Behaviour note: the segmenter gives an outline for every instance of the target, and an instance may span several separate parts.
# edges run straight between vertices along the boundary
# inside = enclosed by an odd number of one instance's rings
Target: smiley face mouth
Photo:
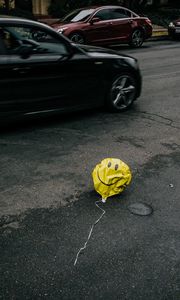
[[[105,182],[102,180],[101,179],[99,173],[99,171],[97,171],[97,175],[100,182],[105,185],[107,186],[111,186],[117,183],[120,179],[119,177],[114,177],[113,180],[116,179],[118,179],[112,183],[109,184]]]

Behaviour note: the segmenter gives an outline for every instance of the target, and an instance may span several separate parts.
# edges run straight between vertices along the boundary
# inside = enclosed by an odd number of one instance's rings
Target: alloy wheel
[[[140,30],[138,29],[136,30],[132,33],[131,42],[130,41],[131,46],[138,48],[139,47],[143,44],[144,38],[143,32]]]
[[[131,106],[135,98],[136,90],[136,86],[135,81],[133,77],[129,75],[120,75],[113,83],[111,89],[110,95],[111,105],[113,109],[114,110],[119,111],[124,110]]]
[[[75,33],[71,35],[70,38],[71,41],[78,44],[84,44],[85,41],[83,36],[82,35],[78,33]]]

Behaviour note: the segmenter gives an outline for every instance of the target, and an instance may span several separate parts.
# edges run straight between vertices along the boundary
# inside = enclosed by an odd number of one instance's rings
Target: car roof
[[[92,9],[107,8],[120,8],[129,10],[131,10],[127,8],[119,5],[93,5],[95,6],[90,6],[77,8],[77,10],[80,9]]]
[[[96,7],[97,9],[101,8],[105,9],[103,8],[116,8],[117,9],[118,8],[127,10],[137,15],[137,14],[130,9],[126,7],[118,5],[104,5],[102,6],[98,6]]]
[[[108,8],[110,9],[117,8],[115,9],[119,8],[127,10],[131,12],[132,13],[133,13],[138,16],[139,15],[130,9],[126,7],[118,5],[97,5],[95,6],[91,6],[83,7],[72,10],[72,11],[79,10],[83,10],[94,9],[95,11],[101,9],[106,9]]]
[[[0,24],[6,23],[11,24],[12,24],[12,25],[17,23],[23,25],[32,25],[36,26],[37,25],[43,27],[47,29],[51,29],[52,31],[52,28],[46,24],[44,24],[40,22],[24,18],[14,16],[0,15]]]

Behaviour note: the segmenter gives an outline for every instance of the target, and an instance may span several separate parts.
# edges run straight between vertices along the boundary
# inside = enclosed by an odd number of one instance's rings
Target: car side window
[[[1,38],[1,35],[0,37],[0,55],[6,54],[5,53],[5,49],[3,41]]]
[[[92,17],[96,17],[103,21],[105,20],[109,20],[112,19],[111,13],[109,9],[103,9],[99,11]]]
[[[131,17],[131,15],[130,11],[128,11],[124,9],[113,9],[112,12],[112,18],[115,19],[119,19]]]
[[[131,11],[125,9],[125,12],[126,16],[132,18],[130,17],[134,17],[133,16]]]
[[[18,42],[8,30],[5,29],[7,28],[0,27],[0,35],[1,41],[3,45],[3,47],[7,50],[12,50],[12,49],[17,47],[18,45],[19,47],[19,43]]]
[[[26,26],[18,25],[20,26],[14,25],[16,26],[5,26],[2,28],[0,28],[4,35],[4,39],[3,39],[7,52],[7,53],[11,54],[14,53],[18,54],[18,51],[22,45],[28,45],[34,47],[34,52],[32,52],[32,54],[34,53],[38,54],[47,53],[56,54],[58,53],[64,55],[62,54],[67,54],[67,48],[64,42],[59,39],[53,36],[54,35],[45,30],[40,28],[37,26]]]

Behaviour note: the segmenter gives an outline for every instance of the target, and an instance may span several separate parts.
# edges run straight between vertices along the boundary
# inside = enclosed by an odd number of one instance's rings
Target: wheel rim
[[[135,30],[132,35],[132,44],[136,47],[138,47],[142,45],[143,41],[144,40],[142,31],[138,30]]]
[[[136,91],[135,83],[133,78],[127,75],[122,75],[124,76],[121,76],[113,82],[111,90],[111,97],[112,105],[118,110],[122,110],[127,108],[131,105],[134,100]]]
[[[76,33],[74,34],[70,37],[71,41],[75,42],[73,43],[83,44],[84,43],[84,39],[80,34]]]

